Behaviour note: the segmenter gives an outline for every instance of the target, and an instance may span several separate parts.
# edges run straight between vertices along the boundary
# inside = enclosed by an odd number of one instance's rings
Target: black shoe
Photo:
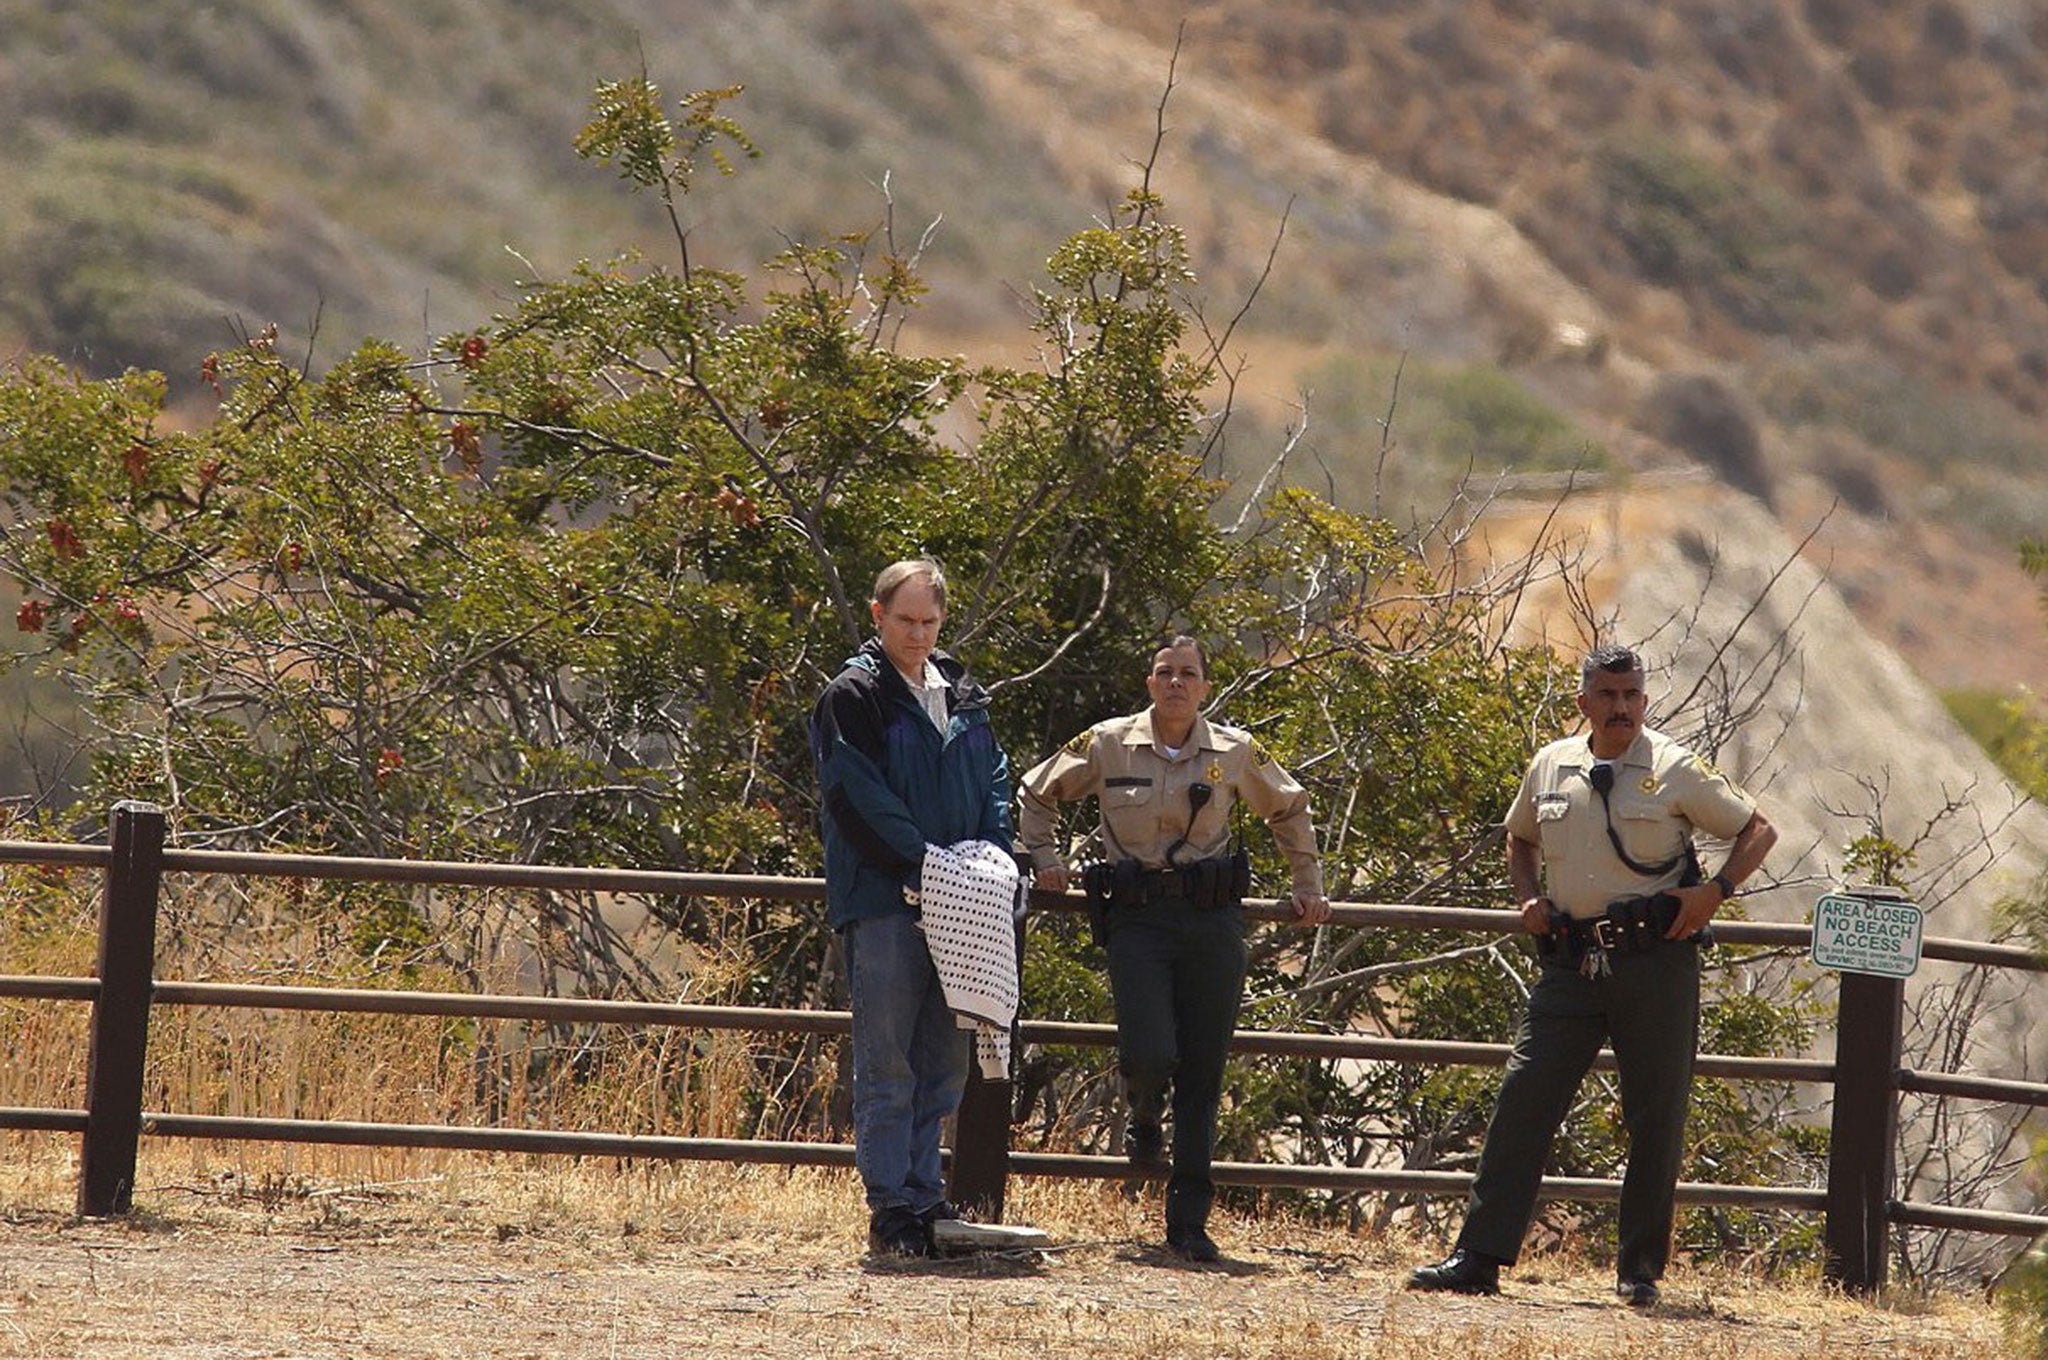
[[[1617,1281],[1616,1296],[1632,1308],[1648,1308],[1657,1306],[1660,1298],[1659,1286],[1649,1279],[1624,1279]]]
[[[1168,1229],[1166,1244],[1170,1251],[1192,1262],[1205,1263],[1218,1261],[1220,1254],[1219,1248],[1202,1227]]]
[[[1497,1294],[1499,1290],[1498,1274],[1501,1262],[1494,1258],[1460,1248],[1455,1250],[1441,1262],[1416,1268],[1408,1276],[1407,1289],[1426,1291],[1445,1291],[1466,1294]]]
[[[1133,1121],[1127,1128],[1125,1139],[1125,1155],[1135,1169],[1150,1172],[1161,1172],[1167,1169],[1162,1128],[1159,1124]]]
[[[871,1215],[868,1240],[870,1254],[883,1257],[926,1258],[932,1254],[929,1228],[919,1216],[906,1207],[898,1206],[874,1211]]]

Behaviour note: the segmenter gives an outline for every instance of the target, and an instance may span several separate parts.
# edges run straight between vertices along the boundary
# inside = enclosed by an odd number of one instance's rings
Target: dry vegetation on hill
[[[1412,356],[1394,469],[1420,507],[1457,471],[1553,466],[1574,445],[1624,474],[1680,457],[1766,497],[1799,537],[1816,500],[1906,540],[1888,561],[1842,550],[1841,574],[1867,625],[1941,680],[2003,690],[2048,668],[2048,631],[2011,557],[2015,539],[2048,523],[2048,474],[2035,419],[2048,405],[2048,19],[2004,0],[1615,0],[1157,5],[1115,0],[1016,5],[955,0],[609,0],[512,10],[488,0],[429,7],[295,0],[202,25],[101,1],[17,4],[0,39],[0,230],[21,247],[0,264],[0,338],[102,368],[140,362],[171,374],[174,403],[199,401],[198,356],[267,320],[323,363],[370,331],[416,345],[502,305],[519,278],[635,244],[661,249],[660,223],[567,149],[594,83],[645,67],[668,89],[746,83],[738,113],[768,154],[694,206],[699,258],[750,267],[785,239],[878,225],[890,198],[903,245],[941,218],[924,260],[935,286],[913,344],[1002,356],[1021,341],[1017,306],[1050,249],[1127,186],[1185,18],[1164,178],[1219,314],[1235,304],[1289,213],[1288,233],[1252,322],[1239,466],[1263,466],[1302,387],[1316,389],[1300,474],[1369,499],[1394,360]],[[1975,580],[2011,650],[1918,629],[1898,602],[1956,589],[1949,568]],[[1673,426],[1664,376],[1725,389],[1734,424]]]
[[[1626,324],[1662,325],[1642,307],[1667,289],[1685,302],[1685,342],[1724,359],[1743,358],[1768,339],[1855,341],[1924,377],[1994,392],[2030,415],[2048,409],[2048,81],[2048,21],[2030,7],[1917,0],[1872,5],[1844,0],[1712,0],[1453,3],[1449,0],[1366,6],[1287,0],[1250,10],[1212,0],[1187,7],[1188,48],[1311,135],[1366,156],[1432,190],[1499,210]],[[1133,0],[1080,0],[1157,41],[1170,41],[1178,12]]]
[[[1904,0],[1876,7],[1782,0],[1741,4],[1487,3],[1192,5],[1182,14],[1124,0],[1080,0],[1051,19],[1024,21],[997,3],[968,22],[948,0],[918,0],[962,52],[978,52],[988,96],[1023,119],[1037,97],[1135,140],[1144,120],[1101,94],[1120,47],[1125,71],[1164,67],[1177,40],[1183,81],[1167,119],[1185,173],[1170,181],[1170,202],[1195,199],[1196,236],[1237,233],[1239,260],[1249,252],[1248,211],[1298,193],[1279,270],[1258,313],[1289,335],[1254,339],[1253,379],[1312,389],[1301,477],[1363,503],[1382,467],[1399,483],[1389,504],[1431,507],[1452,474],[1557,467],[1557,449],[1578,447],[1584,467],[1624,478],[1686,463],[1765,502],[1795,541],[1825,520],[1807,551],[1852,602],[1862,623],[1937,685],[2010,692],[2048,672],[2048,621],[2015,561],[2014,542],[2048,524],[2048,464],[2038,435],[2048,348],[2040,215],[2045,49],[2042,22],[2009,6]],[[1044,134],[1071,183],[1100,181],[1105,166],[1048,120]],[[1392,458],[1379,456],[1395,361],[1407,363]],[[1930,597],[1958,602],[1940,627],[1926,617]],[[1531,407],[1558,422],[1561,442],[1521,415]],[[1989,174],[1992,147],[2010,156],[2011,174]],[[1234,218],[1211,209],[1207,194],[1235,203]],[[1664,494],[1638,479],[1630,495]]]

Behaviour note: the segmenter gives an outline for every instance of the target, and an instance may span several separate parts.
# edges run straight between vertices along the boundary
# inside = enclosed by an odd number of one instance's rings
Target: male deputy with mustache
[[[1583,659],[1577,705],[1590,729],[1539,750],[1506,817],[1508,870],[1525,930],[1541,939],[1543,963],[1516,1038],[1455,1249],[1444,1261],[1412,1271],[1410,1289],[1495,1294],[1500,1267],[1514,1263],[1531,1218],[1550,1144],[1603,1040],[1615,1049],[1629,1156],[1619,1205],[1618,1296],[1633,1307],[1654,1306],[1668,1257],[1699,1019],[1699,933],[1773,846],[1777,833],[1748,796],[1696,754],[1645,725],[1644,665],[1628,647],[1602,646]],[[1690,844],[1695,829],[1732,842],[1726,862],[1703,882]]]

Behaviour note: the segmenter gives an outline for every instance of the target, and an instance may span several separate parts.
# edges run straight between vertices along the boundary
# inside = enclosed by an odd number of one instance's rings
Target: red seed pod
[[[53,550],[59,560],[71,560],[82,556],[84,549],[76,531],[64,518],[54,518],[49,521],[46,531]]]
[[[474,474],[480,469],[482,461],[481,437],[477,427],[467,421],[457,420],[449,427],[449,440],[467,472]]]

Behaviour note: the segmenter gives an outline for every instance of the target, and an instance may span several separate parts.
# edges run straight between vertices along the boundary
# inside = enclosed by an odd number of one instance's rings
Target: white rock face
[[[1653,680],[1653,703],[1691,702],[1665,725],[1677,736],[1701,734],[1708,693],[1731,690],[1734,708],[1755,710],[1720,746],[1717,761],[1760,798],[1781,833],[1767,875],[1782,886],[1749,899],[1750,914],[1761,919],[1800,920],[1818,896],[1839,884],[1848,842],[1875,829],[1916,851],[1910,878],[1932,934],[1981,940],[1993,937],[1997,902],[2034,884],[2048,860],[2048,811],[2025,800],[1950,716],[1935,691],[1892,650],[1866,633],[1818,566],[1794,555],[1796,546],[1772,518],[1747,496],[1703,486],[1696,494],[1667,498],[1663,521],[1633,525],[1616,552],[1602,552],[1595,576],[1611,578],[1615,639],[1640,643],[1653,664],[1669,668]]]

